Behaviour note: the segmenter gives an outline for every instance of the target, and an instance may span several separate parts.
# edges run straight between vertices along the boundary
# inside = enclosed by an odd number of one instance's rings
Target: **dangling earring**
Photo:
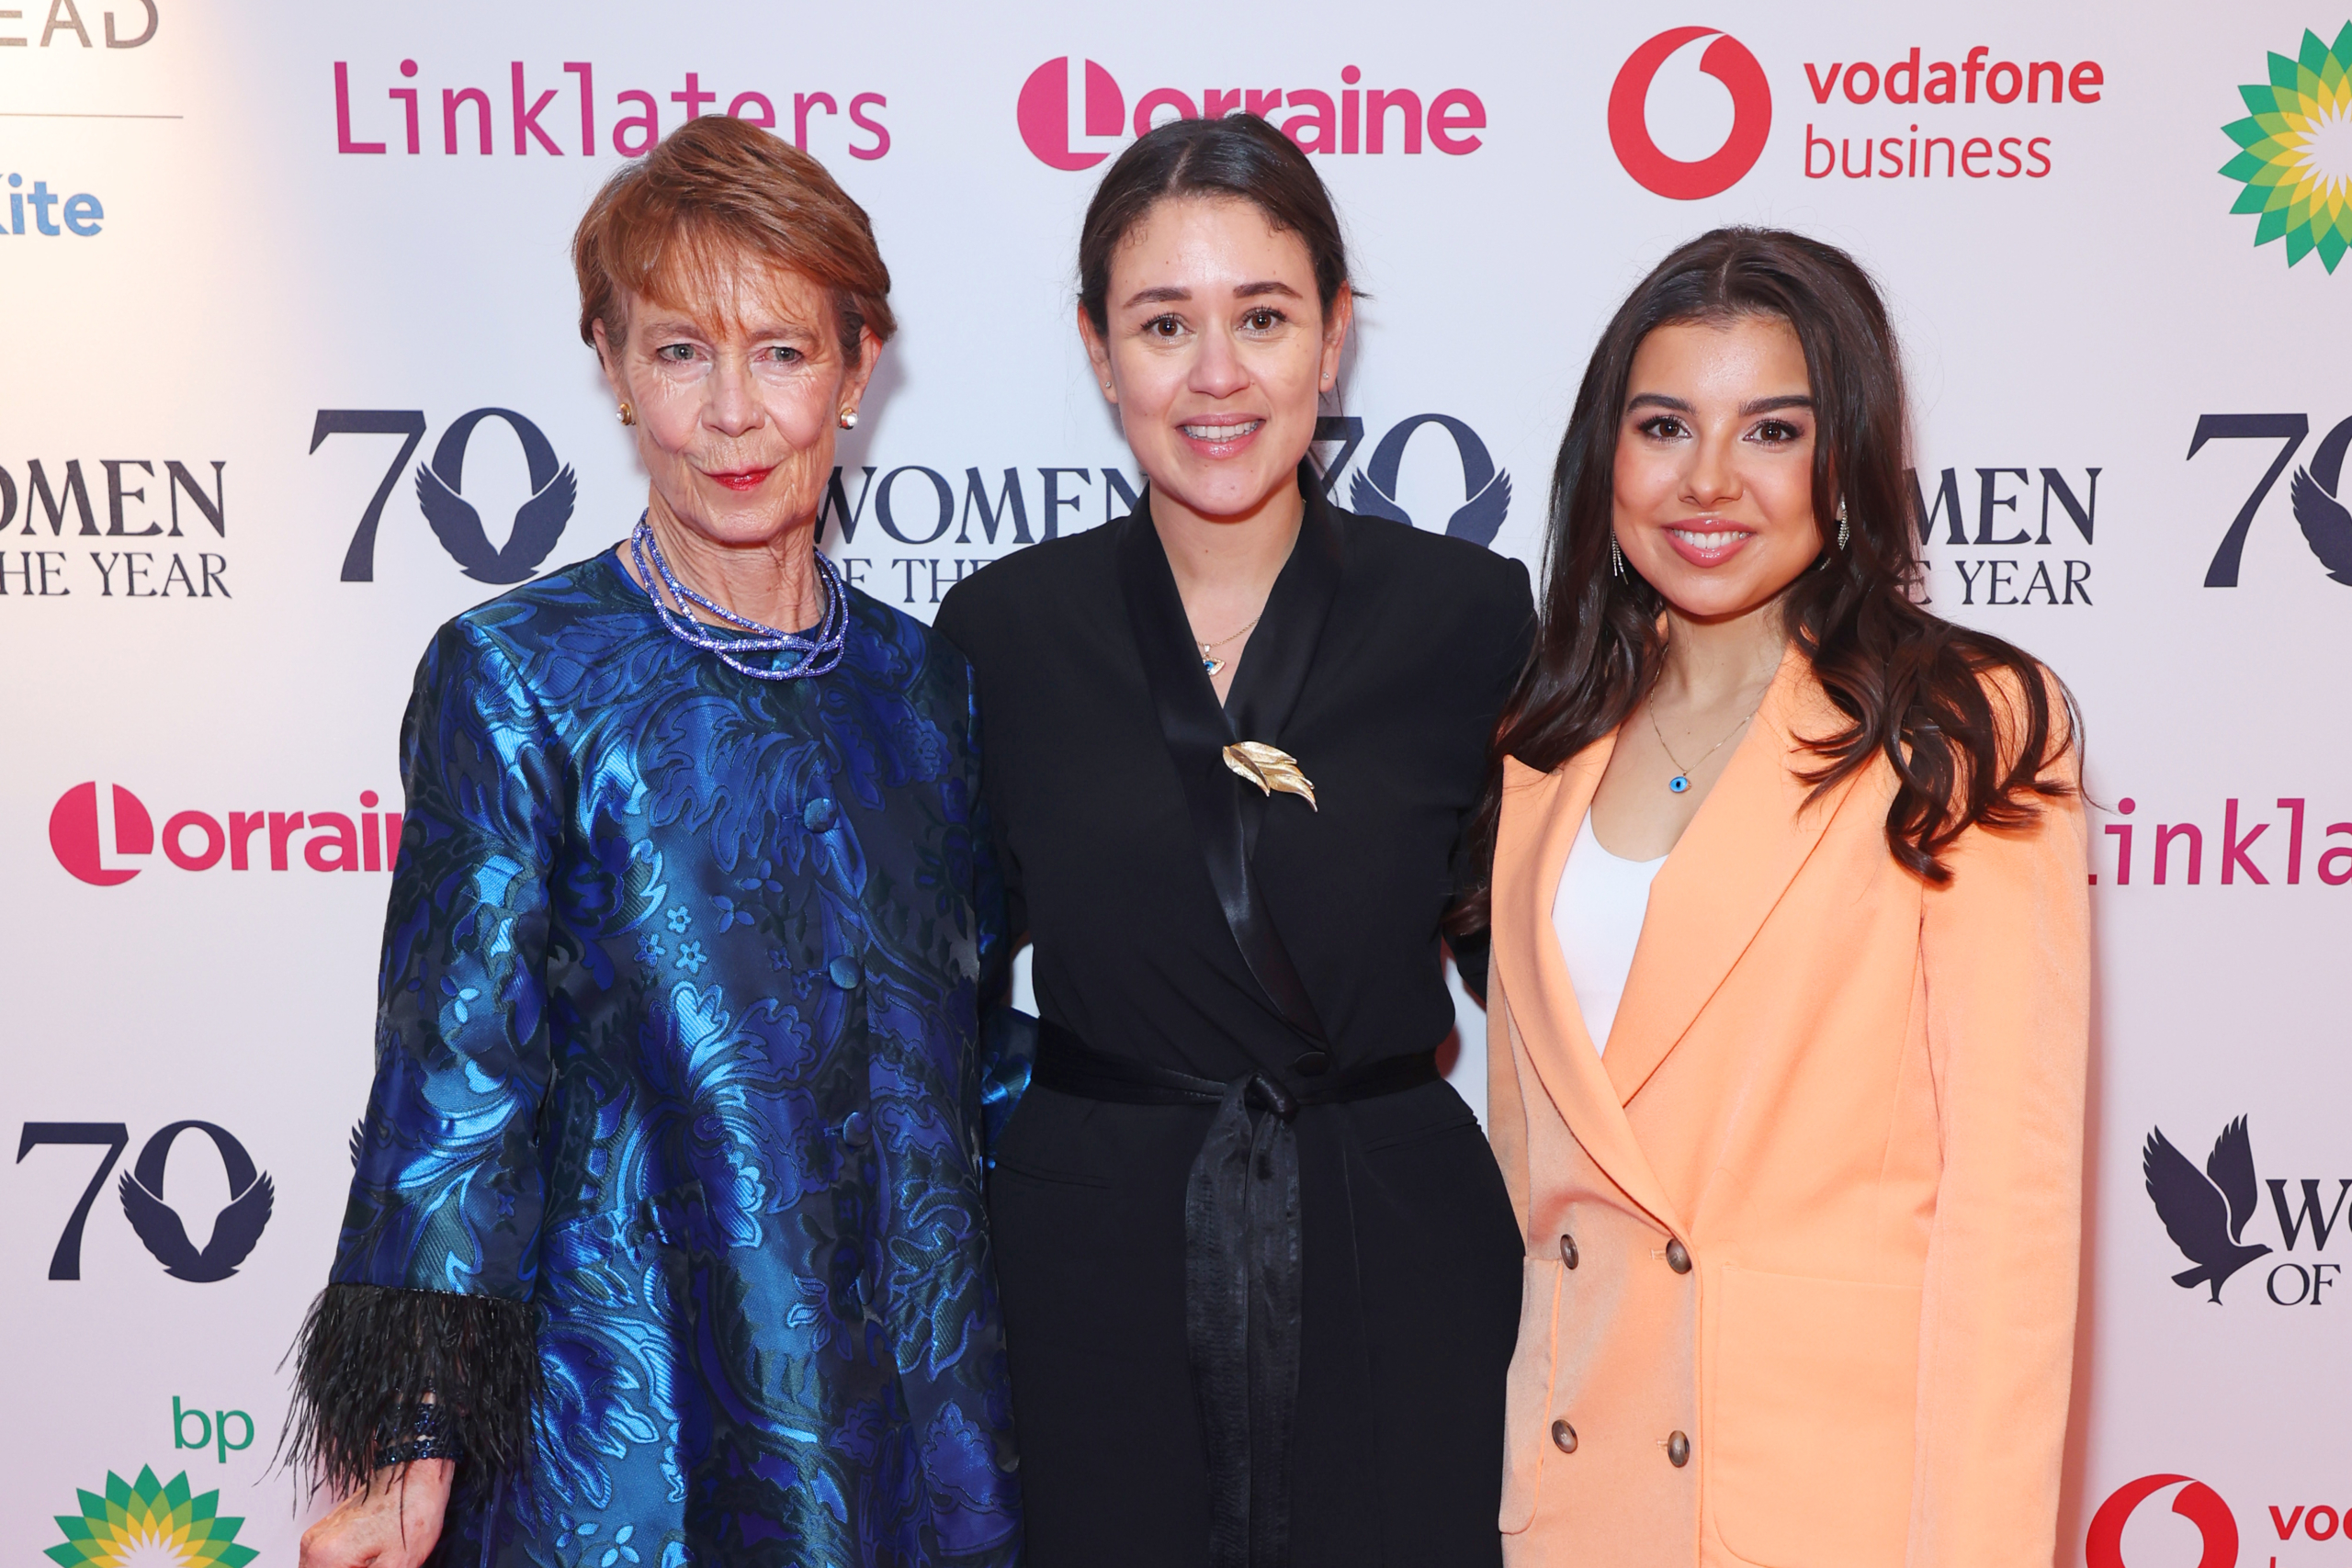
[[[858,423],[858,411],[854,407],[844,407],[839,412],[838,421],[841,428],[844,430],[854,430]]]
[[[1841,552],[1847,549],[1850,539],[1850,525],[1848,521],[1846,502],[1841,497],[1837,514],[1837,518],[1839,525],[1836,547]]]
[[[634,426],[637,423],[637,416],[633,405],[626,400],[619,404],[617,414],[620,423],[625,426]]]
[[[1623,579],[1626,575],[1622,553],[1616,537],[1612,533],[1610,543],[1610,548],[1612,576],[1620,580]]]

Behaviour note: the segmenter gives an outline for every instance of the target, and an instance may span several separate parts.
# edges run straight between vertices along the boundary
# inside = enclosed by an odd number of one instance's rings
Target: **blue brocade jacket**
[[[513,1422],[517,1463],[467,1453],[444,1538],[447,1561],[616,1568],[681,1564],[1008,1564],[1018,1560],[1020,1529],[1008,1393],[982,1204],[976,987],[1004,940],[979,801],[977,724],[967,662],[921,624],[854,591],[840,666],[811,680],[760,682],[676,639],[610,551],[515,590],[445,626],[424,659],[401,737],[406,813],[386,931],[374,1089],[354,1145],[356,1171],[330,1286],[305,1344],[303,1398],[323,1423],[381,1420],[386,1390],[429,1386],[465,1432]],[[474,1344],[480,1328],[417,1327],[403,1305],[436,1310],[485,1297],[526,1305],[537,1357],[527,1406],[496,1378],[401,1368],[407,1343]]]

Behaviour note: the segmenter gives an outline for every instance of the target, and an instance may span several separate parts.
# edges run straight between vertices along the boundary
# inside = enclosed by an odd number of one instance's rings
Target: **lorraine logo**
[[[2260,215],[2254,241],[2257,247],[2283,238],[2290,267],[2315,250],[2331,274],[2352,243],[2352,21],[2346,21],[2332,47],[2307,29],[2297,57],[2268,54],[2268,83],[2238,87],[2251,116],[2222,127],[2241,150],[2219,172],[2245,186],[2231,211]]]
[[[2180,1568],[2235,1568],[2239,1555],[2239,1535],[2234,1517],[2222,1498],[2208,1485],[2184,1475],[2161,1473],[2141,1477],[2118,1489],[2100,1506],[2090,1524],[2085,1549],[2086,1568],[2171,1568],[2171,1564],[2128,1562],[2122,1551],[2122,1535],[2133,1513],[2153,1495],[2169,1486],[2180,1485],[2171,1510],[2196,1526],[2201,1538],[2202,1552],[2193,1566],[2184,1563]]]
[[[179,811],[165,818],[160,835],[149,809],[136,794],[112,784],[103,797],[97,781],[85,781],[66,790],[54,804],[47,825],[53,855],[68,874],[95,886],[119,886],[139,875],[144,867],[122,863],[123,857],[151,857],[160,846],[164,858],[181,871],[207,872],[226,858],[232,872],[252,869],[259,853],[272,871],[288,871],[296,853],[313,871],[381,872],[397,864],[402,817],[396,811]],[[112,851],[108,853],[101,798],[110,806]],[[370,789],[357,795],[362,808],[379,806],[378,794]],[[308,840],[297,846],[294,836],[308,829]]]
[[[1674,28],[1651,38],[1635,51],[1617,73],[1608,101],[1608,127],[1611,145],[1621,164],[1636,182],[1655,194],[1679,200],[1696,200],[1720,194],[1743,178],[1759,159],[1770,135],[1772,100],[1765,73],[1753,54],[1736,39],[1710,27]],[[1711,35],[1714,39],[1701,57],[1700,69],[1729,89],[1734,104],[1734,123],[1723,145],[1710,156],[1691,163],[1671,158],[1657,146],[1648,128],[1646,102],[1651,85],[1667,60],[1686,45]]]
[[[1130,120],[1126,95],[1108,70],[1091,59],[1083,61],[1082,104],[1077,122],[1089,141],[1147,134],[1166,110],[1178,118],[1219,118],[1237,112],[1259,116],[1278,126],[1304,152],[1315,155],[1421,155],[1425,145],[1442,155],[1464,157],[1484,146],[1487,109],[1476,92],[1459,86],[1435,92],[1366,83],[1361,66],[1344,64],[1329,85],[1278,88],[1203,86],[1198,93],[1170,85],[1149,88],[1136,98]],[[1071,118],[1072,59],[1066,55],[1046,61],[1025,77],[1016,101],[1016,122],[1023,142],[1038,160],[1057,170],[1080,171],[1104,161],[1113,149],[1078,144]]]
[[[64,1568],[97,1568],[135,1560],[182,1568],[243,1568],[257,1555],[254,1549],[234,1543],[244,1519],[219,1515],[217,1490],[194,1495],[185,1471],[164,1484],[150,1467],[141,1469],[134,1483],[108,1472],[104,1495],[80,1491],[81,1514],[54,1516],[66,1540],[47,1549],[46,1555]]]
[[[1017,101],[1017,123],[1021,138],[1033,154],[1053,168],[1067,171],[1083,170],[1102,162],[1108,152],[1072,150],[1068,108],[1069,58],[1064,55],[1039,65],[1024,82]],[[1117,137],[1125,124],[1125,97],[1110,72],[1091,59],[1084,62],[1084,133],[1090,137]]]

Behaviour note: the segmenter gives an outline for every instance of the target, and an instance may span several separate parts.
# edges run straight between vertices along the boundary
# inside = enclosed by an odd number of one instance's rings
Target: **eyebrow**
[[[1138,291],[1125,302],[1129,308],[1140,304],[1187,301],[1193,298],[1191,289],[1180,286],[1169,285],[1146,288]],[[1245,299],[1272,295],[1278,295],[1293,299],[1300,298],[1295,289],[1278,280],[1262,280],[1237,286],[1233,290],[1233,299]]]
[[[1814,400],[1808,394],[1789,394],[1753,400],[1741,403],[1738,412],[1742,417],[1788,409],[1814,409]],[[1629,399],[1626,407],[1628,412],[1645,406],[1685,413],[1693,412],[1690,404],[1685,400],[1667,394],[1646,392],[1636,394]]]
[[[730,329],[726,322],[698,321],[683,315],[650,317],[636,327],[638,334],[655,337],[684,335],[707,339],[725,336]],[[736,321],[732,326],[753,339],[796,339],[815,340],[822,334],[805,323],[786,319],[765,321]]]

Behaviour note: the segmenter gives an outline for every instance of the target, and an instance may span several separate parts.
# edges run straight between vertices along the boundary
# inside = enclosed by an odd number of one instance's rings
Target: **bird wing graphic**
[[[1509,473],[1498,469],[1490,480],[1452,514],[1446,528],[1446,535],[1481,545],[1490,545],[1507,515],[1512,493]]]
[[[2309,545],[2334,581],[2352,586],[2352,511],[2319,485],[2305,468],[2293,474],[2290,488],[2293,513]]]
[[[180,1276],[207,1283],[230,1277],[252,1252],[274,1211],[274,1181],[266,1172],[220,1213],[214,1224],[212,1235],[203,1253],[196,1260],[196,1269]]]
[[[433,532],[467,575],[487,582],[500,580],[484,574],[496,570],[496,555],[491,551],[476,508],[447,485],[427,463],[418,465],[415,484],[419,506]]]
[[[185,1278],[182,1270],[197,1261],[198,1254],[187,1237],[184,1224],[175,1210],[141,1186],[128,1171],[119,1179],[118,1190],[126,1216],[141,1243],[172,1274]]]
[[[2189,1260],[2211,1268],[2222,1263],[2231,1248],[2228,1203],[2222,1192],[2156,1129],[2152,1132],[2143,1148],[2143,1176],[2147,1192],[2173,1242]]]
[[[2229,1237],[2234,1244],[2242,1239],[2243,1229],[2255,1212],[2258,1199],[2258,1187],[2245,1119],[2243,1115],[2227,1125],[2217,1139],[2206,1163],[2206,1174],[2226,1200],[2229,1214]]]
[[[1352,479],[1350,491],[1350,509],[1363,515],[1376,516],[1411,525],[1412,520],[1392,497],[1379,488],[1364,472],[1359,471]]]
[[[497,558],[496,575],[488,580],[502,582],[514,582],[526,580],[553,549],[574,512],[577,486],[573,470],[566,466],[517,510],[510,537]]]

